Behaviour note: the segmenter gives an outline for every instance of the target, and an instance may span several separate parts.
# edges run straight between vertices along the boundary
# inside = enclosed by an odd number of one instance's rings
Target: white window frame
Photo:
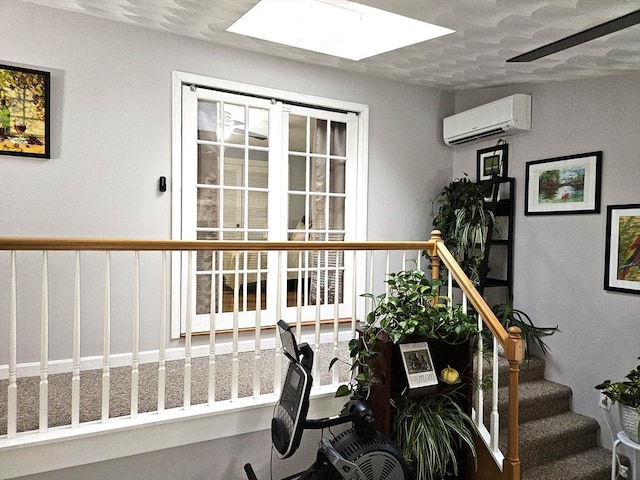
[[[171,217],[172,239],[182,239],[182,87],[187,84],[252,96],[278,99],[285,102],[353,112],[358,115],[356,185],[351,187],[356,196],[352,207],[357,210],[355,229],[347,234],[345,240],[364,241],[367,237],[368,154],[369,109],[368,105],[275,89],[225,80],[174,70],[172,77],[172,176],[169,183],[171,190]],[[181,255],[172,255],[171,310],[171,337],[175,339],[181,337],[182,303]],[[364,282],[365,275],[361,274],[357,276]]]

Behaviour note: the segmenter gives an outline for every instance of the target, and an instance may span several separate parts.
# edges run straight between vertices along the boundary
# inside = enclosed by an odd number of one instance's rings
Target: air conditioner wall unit
[[[531,96],[526,94],[515,94],[445,118],[443,122],[443,136],[445,144],[452,146],[460,145],[495,135],[512,135],[531,130]]]

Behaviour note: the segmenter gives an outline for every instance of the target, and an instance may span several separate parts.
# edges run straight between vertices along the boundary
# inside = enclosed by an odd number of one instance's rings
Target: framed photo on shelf
[[[29,157],[50,158],[50,72],[5,65],[0,65],[0,155],[25,156]]]
[[[501,177],[506,177],[508,172],[508,143],[502,143],[488,148],[482,149],[477,151],[477,181],[479,182],[491,179],[496,176]]]
[[[630,204],[626,205],[611,205],[607,207],[607,215],[604,289],[613,291],[640,294],[640,204]]]
[[[593,152],[527,162],[526,167],[525,194],[525,215],[600,213],[600,195],[602,160],[602,151]]]
[[[404,367],[410,389],[434,385],[437,385],[438,381],[427,342],[417,342],[415,343],[400,344],[400,349]]]

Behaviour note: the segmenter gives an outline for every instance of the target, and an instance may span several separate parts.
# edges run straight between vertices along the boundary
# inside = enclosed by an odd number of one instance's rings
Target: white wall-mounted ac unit
[[[455,146],[496,135],[511,135],[531,130],[531,96],[524,94],[515,94],[508,97],[447,117],[443,121],[443,134],[444,142],[450,146]]]

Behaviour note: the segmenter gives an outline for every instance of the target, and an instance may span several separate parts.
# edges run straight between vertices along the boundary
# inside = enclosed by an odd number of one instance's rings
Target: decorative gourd
[[[442,370],[441,374],[441,378],[444,382],[454,384],[452,383],[456,383],[459,379],[459,372],[455,369],[448,366]]]

